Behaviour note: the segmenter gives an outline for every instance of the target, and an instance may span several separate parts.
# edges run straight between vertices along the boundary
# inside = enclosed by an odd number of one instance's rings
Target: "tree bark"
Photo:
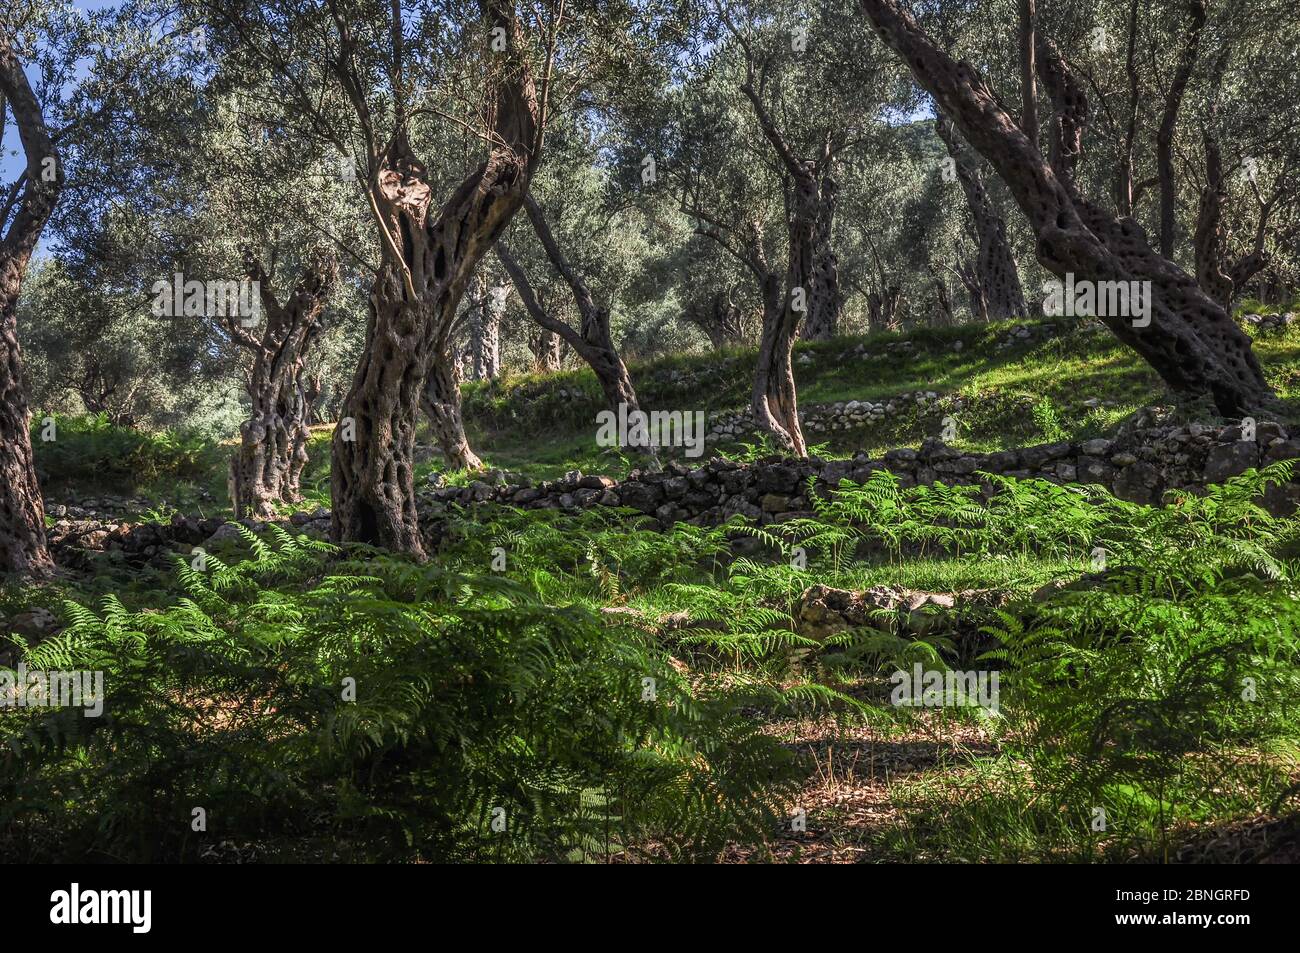
[[[471,306],[469,318],[469,341],[471,361],[471,375],[473,380],[494,380],[500,375],[500,325],[505,311],[510,284],[494,284],[483,277],[480,292]]]
[[[1021,88],[1022,95],[1021,128],[1028,139],[1037,147],[1039,140],[1039,125],[1037,111],[1036,73],[1035,57],[1036,45],[1036,9],[1035,0],[1019,0]]]
[[[952,119],[967,141],[991,163],[1010,189],[1037,237],[1037,258],[1052,274],[1093,281],[1151,281],[1151,323],[1137,327],[1129,316],[1098,316],[1122,342],[1134,348],[1178,395],[1190,398],[1210,397],[1223,414],[1231,416],[1254,412],[1273,398],[1248,340],[1219,304],[1204,293],[1190,276],[1153,250],[1145,234],[1133,219],[1117,219],[1084,199],[1073,179],[1087,108],[1086,97],[1054,47],[1039,37],[1038,69],[1054,104],[1052,161],[1047,163],[1000,104],[983,78],[970,65],[953,62],[893,0],[859,0],[881,39],[902,57],[917,80]]]
[[[749,269],[757,281],[762,307],[762,324],[751,401],[751,408],[755,424],[786,452],[806,456],[806,448],[798,415],[792,364],[792,353],[803,311],[794,310],[794,296],[788,293],[783,299],[781,275],[770,265],[763,241],[761,221],[749,221],[743,235],[729,239],[720,223],[710,221],[707,227],[697,227],[697,233],[709,238]],[[813,257],[812,242],[792,233],[790,237],[790,249],[801,248],[801,256],[791,255],[790,263],[802,262],[796,279],[794,267],[786,276],[792,281],[805,280]],[[799,219],[809,235],[816,228],[812,219],[805,215]],[[699,209],[687,213],[706,221]],[[796,221],[792,214],[787,220]]]
[[[763,281],[763,327],[758,350],[751,404],[755,422],[784,451],[803,457],[807,452],[797,408],[797,397],[793,371],[792,355],[802,313],[794,308],[791,294],[781,295],[780,279],[770,272]],[[803,268],[791,267],[789,288],[798,287],[796,273],[803,278]],[[810,267],[811,262],[804,262],[804,267]]]
[[[559,371],[562,365],[562,337],[545,327],[538,326],[528,336],[527,343],[533,358],[533,372],[541,374],[550,374]]]
[[[1128,98],[1126,106],[1126,130],[1117,174],[1116,191],[1116,203],[1120,217],[1133,215],[1137,197],[1134,178],[1134,154],[1140,105],[1139,90],[1139,75],[1136,56],[1137,30],[1139,0],[1131,0],[1128,19],[1126,55],[1126,73]]]
[[[253,365],[246,382],[253,412],[240,428],[241,442],[230,464],[230,493],[236,518],[273,519],[279,504],[300,501],[300,479],[307,462],[308,412],[304,374],[306,352],[317,332],[327,298],[337,278],[338,266],[334,258],[319,253],[305,269],[289,300],[283,304],[275,297],[268,275],[250,252],[245,257],[245,269],[249,279],[258,283],[265,323],[261,336],[255,338],[232,318],[229,329],[235,341],[253,352]]]
[[[426,378],[421,400],[423,409],[431,424],[431,428],[449,469],[476,470],[482,468],[482,461],[470,447],[464,428],[460,387],[461,372],[459,363],[447,354],[443,360],[435,361]]]
[[[365,348],[333,440],[332,533],[334,540],[363,542],[426,558],[416,514],[413,467],[416,416],[429,374],[450,360],[450,336],[460,300],[475,270],[522,203],[540,153],[543,115],[526,57],[521,54],[524,38],[512,7],[501,0],[481,0],[490,29],[504,29],[510,52],[500,57],[500,68],[491,79],[495,125],[489,157],[462,182],[436,215],[430,217],[431,197],[425,167],[414,157],[401,125],[382,155],[368,184],[384,249],[384,263],[372,290]]]
[[[833,249],[832,234],[838,191],[837,183],[827,168],[820,177],[812,241],[813,268],[811,273],[807,316],[801,333],[805,340],[829,340],[839,334],[843,308],[843,299],[839,285],[838,258]]]
[[[53,570],[44,527],[45,510],[34,464],[23,360],[17,332],[17,304],[28,265],[45,226],[56,205],[64,180],[61,160],[22,65],[5,39],[0,37],[0,97],[7,101],[16,125],[26,161],[21,201],[11,222],[0,241],[0,571],[30,578],[47,577]],[[5,121],[0,109],[0,125]]]
[[[957,177],[963,188],[978,250],[974,266],[984,320],[998,320],[1026,316],[1027,310],[1015,259],[1008,240],[1005,222],[995,209],[982,182],[978,168],[962,147],[953,130],[950,119],[941,116],[936,123],[936,129],[955,165]]]
[[[843,301],[839,290],[838,263],[831,241],[839,187],[833,175],[834,154],[828,140],[817,160],[799,159],[779,130],[754,86],[753,61],[747,57],[748,78],[740,90],[750,101],[761,129],[786,170],[786,212],[789,247],[788,276],[798,273],[799,283],[786,286],[791,299],[801,298],[803,306],[799,309],[798,322],[804,322],[803,338],[811,340],[826,340],[838,334]]]

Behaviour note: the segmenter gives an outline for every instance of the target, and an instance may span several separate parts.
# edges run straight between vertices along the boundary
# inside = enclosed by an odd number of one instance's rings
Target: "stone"
[[[1112,492],[1118,497],[1131,502],[1147,504],[1156,503],[1159,499],[1162,486],[1162,478],[1159,470],[1150,463],[1142,462],[1135,462],[1120,470],[1115,478]]]
[[[1240,441],[1217,444],[1208,453],[1202,475],[1206,483],[1217,484],[1258,465],[1259,455],[1258,447],[1254,442]]]
[[[763,512],[770,513],[779,513],[784,512],[790,509],[790,501],[787,496],[776,494],[766,494],[761,497],[760,503],[760,507]]]
[[[1068,442],[1057,442],[1059,443],[1046,444],[1025,448],[1020,453],[1022,465],[1031,470],[1040,468],[1045,464],[1064,456],[1070,452],[1071,446]]]
[[[238,540],[243,539],[235,523],[225,523],[214,532],[204,543],[205,547],[210,547],[214,545],[219,545],[234,540]]]
[[[638,482],[626,482],[619,487],[619,495],[623,505],[648,514],[653,513],[660,504],[663,498],[662,492],[659,487],[650,484]]]
[[[799,483],[799,473],[793,466],[781,464],[761,468],[756,475],[756,487],[760,493],[791,493],[795,492]]]
[[[689,488],[689,482],[684,476],[675,476],[665,481],[663,485],[664,492],[668,499],[673,500],[680,499],[685,496]]]

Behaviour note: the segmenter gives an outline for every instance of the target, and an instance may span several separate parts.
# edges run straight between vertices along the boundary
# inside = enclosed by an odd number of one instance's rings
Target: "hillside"
[[[1164,390],[1153,372],[1098,324],[1067,319],[1036,322],[1011,322],[845,338],[796,345],[795,369],[801,413],[810,423],[809,444],[832,456],[918,446],[924,439],[939,436],[945,415],[956,421],[956,448],[986,453],[1038,442],[1110,436],[1140,408],[1164,401]],[[605,405],[593,375],[583,370],[542,377],[530,375],[464,386],[467,427],[477,451],[489,465],[539,478],[553,477],[575,467],[605,473],[624,464],[595,445],[595,417]],[[716,427],[747,411],[755,356],[752,350],[732,350],[631,365],[631,374],[646,410],[702,410],[710,417],[710,447],[733,452],[756,439],[744,433],[713,435]],[[1257,336],[1255,350],[1280,398],[1279,419],[1291,420],[1300,415],[1300,327],[1291,324]],[[879,405],[879,411],[844,407],[854,401]],[[1204,422],[1212,422],[1213,413],[1201,413]]]

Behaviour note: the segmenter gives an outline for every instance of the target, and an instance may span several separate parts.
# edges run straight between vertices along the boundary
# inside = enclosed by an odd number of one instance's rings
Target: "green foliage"
[[[1044,397],[1033,405],[1032,414],[1034,421],[1045,441],[1052,442],[1061,441],[1065,434],[1055,407],[1050,398]]]
[[[216,467],[221,466],[226,456],[211,440],[190,432],[167,430],[152,433],[113,425],[103,413],[97,415],[53,417],[55,440],[42,440],[42,415],[35,415],[32,424],[32,438],[36,462],[45,486],[57,488],[76,487],[127,492],[156,483],[207,483]]]
[[[280,532],[270,545],[249,532],[253,557],[230,566],[209,555],[205,571],[179,564],[183,595],[169,606],[130,611],[112,595],[95,611],[69,603],[69,628],[27,652],[28,668],[102,670],[107,683],[103,718],[83,718],[80,709],[18,709],[0,723],[9,756],[0,765],[0,844],[7,856],[31,859],[197,859],[214,839],[250,839],[266,856],[311,857],[316,845],[355,859],[506,860],[586,860],[624,849],[706,860],[734,838],[760,840],[771,830],[791,778],[792,758],[741,713],[742,695],[688,684],[644,635],[606,623],[584,608],[547,606],[517,583],[485,574],[472,576],[363,551],[345,554]],[[191,809],[207,810],[207,837],[191,833]]]

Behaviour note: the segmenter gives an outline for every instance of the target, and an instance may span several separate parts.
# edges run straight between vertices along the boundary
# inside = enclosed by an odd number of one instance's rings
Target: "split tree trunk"
[[[1234,416],[1254,412],[1273,397],[1247,338],[1217,301],[1204,293],[1190,276],[1153,250],[1143,230],[1132,219],[1118,219],[1084,199],[1073,180],[1087,114],[1087,98],[1055,48],[1040,36],[1037,54],[1040,79],[1051,95],[1054,107],[1052,163],[1045,162],[978,73],[969,65],[956,63],[892,0],[859,0],[883,41],[903,58],[917,80],[952,119],[966,140],[993,165],[1010,189],[1037,236],[1038,260],[1057,277],[1073,272],[1078,281],[1151,281],[1151,320],[1147,326],[1135,326],[1131,316],[1098,316],[1122,342],[1134,348],[1178,394],[1190,398],[1211,397],[1223,415]]]
[[[974,267],[984,320],[999,320],[1025,316],[1027,312],[1023,291],[1009,241],[1005,222],[995,209],[984,186],[977,166],[958,140],[949,119],[941,116],[936,123],[936,129],[954,163],[958,179],[963,189],[972,223],[975,241],[978,249]]]
[[[427,557],[417,521],[413,468],[416,418],[427,376],[450,359],[450,336],[458,306],[475,269],[522,203],[540,152],[543,116],[523,47],[524,37],[511,6],[501,0],[481,0],[489,31],[503,30],[510,42],[489,80],[493,88],[495,126],[489,157],[464,180],[438,212],[431,216],[431,196],[425,166],[414,157],[401,125],[383,154],[375,158],[375,172],[368,184],[381,234],[385,262],[372,290],[366,345],[333,440],[332,533],[334,540],[364,542],[422,558]]]
[[[30,578],[49,576],[54,567],[48,548],[44,524],[45,510],[34,464],[23,360],[17,333],[17,305],[25,272],[44,228],[55,207],[64,181],[62,163],[24,69],[7,40],[0,36],[0,99],[9,103],[26,160],[26,168],[15,188],[21,187],[21,200],[10,226],[0,239],[0,571]],[[5,119],[0,109],[0,124]]]
[[[305,353],[316,335],[327,298],[338,276],[337,260],[319,253],[304,271],[290,298],[282,305],[273,293],[269,277],[251,252],[244,257],[248,278],[258,283],[265,325],[260,337],[254,337],[233,318],[228,329],[237,343],[253,352],[253,365],[246,382],[253,413],[240,426],[241,441],[230,465],[230,493],[236,518],[273,519],[279,504],[300,502],[300,478],[308,460],[307,451],[309,407],[304,379]]]

